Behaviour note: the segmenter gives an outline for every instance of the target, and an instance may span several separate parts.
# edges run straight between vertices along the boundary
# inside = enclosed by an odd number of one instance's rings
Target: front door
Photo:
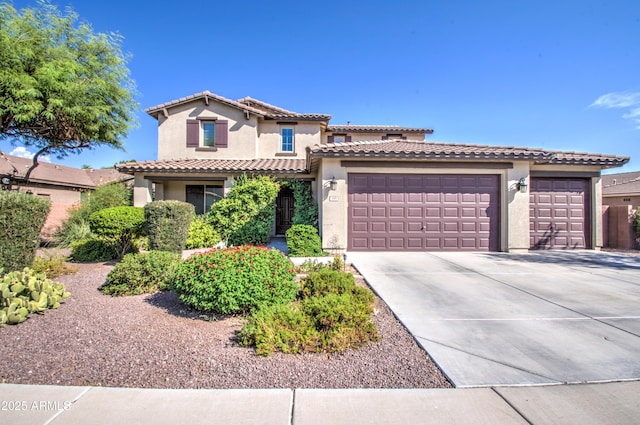
[[[279,193],[276,202],[276,234],[284,234],[291,226],[294,213],[294,200],[293,191],[287,187],[283,187]]]

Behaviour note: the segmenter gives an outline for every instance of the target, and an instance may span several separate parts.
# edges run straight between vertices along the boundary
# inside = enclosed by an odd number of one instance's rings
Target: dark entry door
[[[294,213],[294,199],[293,192],[290,188],[284,187],[280,191],[276,201],[276,234],[284,234],[291,226]]]

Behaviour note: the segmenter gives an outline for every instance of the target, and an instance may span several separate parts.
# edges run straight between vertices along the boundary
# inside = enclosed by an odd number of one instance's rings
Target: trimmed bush
[[[248,312],[256,309],[260,306],[288,302],[294,299],[298,291],[298,285],[295,279],[296,275],[291,262],[279,250],[250,246],[240,246],[197,254],[180,263],[176,268],[173,288],[185,304],[197,310],[227,314]]]
[[[0,267],[7,271],[19,270],[32,265],[36,250],[39,245],[40,232],[45,222],[50,209],[50,200],[31,195],[17,192],[0,191]]]
[[[130,254],[125,255],[121,262],[117,263],[113,270],[108,273],[105,284],[100,289],[104,294],[116,296],[133,295],[156,292],[169,289],[169,285],[174,274],[174,268],[181,259],[180,254],[170,252],[156,251]]]
[[[15,271],[5,274],[0,268],[0,326],[7,324],[16,324],[25,321],[30,313],[42,313],[48,309],[55,309],[59,307],[62,300],[68,298],[71,294],[65,291],[64,285],[51,281],[43,274],[39,274],[29,268],[25,268],[21,271]]]
[[[316,228],[310,225],[294,225],[288,229],[285,235],[287,244],[288,254],[289,256],[300,257],[300,256],[305,257],[322,256],[327,254],[322,248],[321,240],[319,236]]]
[[[72,261],[83,262],[108,261],[116,259],[119,257],[119,252],[114,243],[104,239],[93,238],[77,241],[73,243],[72,242],[70,258]]]
[[[92,231],[98,238],[112,242],[117,252],[117,258],[121,258],[132,249],[135,249],[134,240],[143,234],[145,221],[144,212],[142,208],[129,206],[120,206],[101,210],[92,214],[89,219],[90,226]]]
[[[268,244],[270,234],[275,218],[275,203],[280,187],[272,178],[265,176],[258,176],[250,178],[241,176],[226,197],[213,204],[207,215],[207,221],[219,232],[222,239],[230,245],[255,244]]]
[[[149,248],[152,250],[175,252],[180,252],[185,248],[190,226],[195,214],[195,209],[192,204],[184,202],[172,200],[166,201],[156,201],[146,204],[144,208],[144,217],[146,221],[146,225],[147,235],[149,239]]]
[[[266,306],[254,313],[238,335],[238,342],[242,345],[256,347],[256,354],[267,355],[276,350],[286,353],[297,353],[306,351],[321,352],[336,352],[359,347],[368,342],[378,340],[379,336],[370,315],[373,311],[374,296],[370,290],[357,286],[351,274],[325,268],[317,272],[310,273],[303,281],[302,299],[285,305]]]
[[[635,231],[636,236],[639,242],[640,242],[640,208],[638,208],[636,212],[635,217],[633,222],[633,226]]]
[[[207,248],[212,248],[220,242],[220,236],[212,226],[206,222],[206,216],[200,215],[194,218],[190,224],[186,242],[186,249]]]

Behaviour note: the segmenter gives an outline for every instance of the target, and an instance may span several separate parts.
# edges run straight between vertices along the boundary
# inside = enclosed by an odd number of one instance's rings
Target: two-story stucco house
[[[158,160],[118,165],[119,171],[135,175],[134,203],[139,207],[152,200],[173,199],[191,202],[201,214],[231,187],[233,178],[241,173],[273,175],[277,178],[297,178],[310,182],[319,207],[319,228],[325,249],[340,251],[394,250],[465,250],[520,251],[543,248],[598,248],[602,247],[601,212],[601,169],[622,166],[629,158],[610,155],[554,151],[533,148],[488,146],[431,142],[424,139],[433,131],[429,129],[367,125],[330,125],[331,115],[292,112],[248,97],[234,101],[206,91],[149,108],[145,111],[158,121]],[[277,200],[275,234],[281,234],[289,227],[293,194],[284,188]]]

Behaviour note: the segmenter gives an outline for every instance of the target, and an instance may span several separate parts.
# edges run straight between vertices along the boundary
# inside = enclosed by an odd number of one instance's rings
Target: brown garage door
[[[532,178],[530,194],[530,243],[531,249],[579,249],[590,248],[590,189],[589,179],[553,178]]]
[[[349,174],[348,181],[349,204],[348,209],[348,249],[353,251],[376,250],[470,250],[497,251],[499,247],[499,175],[408,175],[386,174]]]

